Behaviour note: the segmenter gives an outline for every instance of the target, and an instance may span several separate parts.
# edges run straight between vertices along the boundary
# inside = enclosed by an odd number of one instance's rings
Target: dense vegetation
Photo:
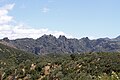
[[[19,50],[8,47],[1,44],[0,45],[0,76],[1,80],[15,80],[13,79],[22,80],[120,80],[120,53],[107,53],[103,52],[95,53],[89,53],[71,54],[49,54],[37,56],[31,53],[24,52]]]

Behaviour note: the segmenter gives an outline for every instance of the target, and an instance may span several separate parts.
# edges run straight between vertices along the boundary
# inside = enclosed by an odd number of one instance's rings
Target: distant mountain
[[[27,38],[12,40],[11,39],[8,43],[13,45],[17,48],[21,50],[28,51],[26,52],[31,52],[37,54],[41,54],[56,53],[77,53],[92,52],[120,52],[120,36],[117,36],[119,37],[113,39],[105,38],[100,38],[95,40],[91,40],[87,37],[79,39],[69,39],[64,36],[60,35],[59,38],[54,37],[56,36],[50,35],[43,35],[43,36],[37,39]]]

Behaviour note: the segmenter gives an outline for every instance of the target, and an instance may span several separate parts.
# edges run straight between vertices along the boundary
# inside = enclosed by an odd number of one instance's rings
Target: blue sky
[[[5,24],[12,26],[12,31],[14,28],[14,27],[22,24],[18,29],[21,27],[26,29],[25,25],[26,26],[29,27],[31,32],[38,29],[40,30],[43,29],[48,29],[41,34],[43,34],[47,33],[47,34],[51,33],[56,34],[65,34],[66,36],[79,38],[86,37],[86,36],[92,38],[108,37],[112,38],[116,37],[120,34],[119,29],[120,31],[120,0],[0,0],[0,7],[2,7],[6,5],[14,5],[13,8],[8,11],[7,16],[12,17],[12,20]],[[10,36],[12,40],[12,37],[15,38],[16,38],[14,34],[13,36]],[[13,31],[10,33],[13,34]],[[32,37],[33,36],[29,36],[27,37]],[[21,34],[24,35],[24,34],[25,33]],[[26,38],[27,36],[27,35],[25,36]],[[1,36],[2,37],[5,35]]]

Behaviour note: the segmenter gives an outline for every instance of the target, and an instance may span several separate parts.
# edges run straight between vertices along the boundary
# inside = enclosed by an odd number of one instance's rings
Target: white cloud
[[[47,7],[44,7],[42,10],[43,13],[46,13],[51,10]]]
[[[7,26],[6,24],[5,28],[0,28],[0,35],[1,33],[3,37],[4,37],[8,36],[10,39],[23,38],[27,38],[25,37],[30,38],[34,38],[34,39],[38,38],[43,35],[46,34],[48,35],[51,34],[57,37],[59,37],[59,35],[64,35],[69,38],[72,37],[68,35],[63,32],[59,31],[52,31],[48,29],[37,29],[24,27],[24,25],[18,25],[13,27],[11,26]]]
[[[14,4],[8,4],[10,5],[6,5],[0,8],[0,25],[3,24],[7,24],[12,21],[13,17],[12,16],[8,16],[8,11],[12,9],[14,6]]]
[[[64,35],[69,38],[73,37],[69,35],[68,35],[61,31],[52,31],[48,29],[43,29],[39,28],[35,29],[36,28],[27,27],[23,24],[18,23],[14,24],[10,24],[13,23],[11,22],[16,20],[13,20],[13,17],[14,16],[9,16],[8,14],[9,10],[13,10],[11,9],[13,8],[15,4],[9,4],[7,5],[6,5],[0,8],[0,38],[7,37],[10,39],[23,38],[27,38],[25,37],[30,38],[34,38],[34,39],[38,38],[43,35],[46,34],[48,35],[51,34],[57,37],[60,35]],[[46,12],[49,10],[46,8],[45,7],[44,12]]]

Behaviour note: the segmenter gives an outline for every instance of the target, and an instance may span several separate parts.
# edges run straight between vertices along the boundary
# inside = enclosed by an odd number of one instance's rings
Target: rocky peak
[[[3,37],[3,41],[7,42],[11,41],[7,38],[9,37],[5,37],[4,39]]]
[[[85,37],[83,38],[79,39],[85,42],[89,42],[91,40],[87,37]]]
[[[107,52],[112,51],[117,52],[115,51],[120,51],[120,40],[114,40],[114,41],[108,38],[107,39],[105,38],[101,38],[93,40],[91,40],[87,37],[82,38],[78,40],[79,39],[67,39],[64,35],[60,35],[59,38],[54,37],[56,36],[50,35],[43,35],[43,36],[35,40],[33,39],[34,40],[30,40],[24,39],[26,40],[19,39],[21,40],[14,40],[9,42],[12,42],[16,47],[17,45],[17,48],[25,51],[32,52],[36,54],[57,53],[73,53],[86,52],[90,52],[91,50],[94,51],[98,52],[100,51]],[[9,41],[6,37],[4,40]],[[119,37],[116,38],[119,39],[120,39],[120,35]]]
[[[51,35],[46,35],[46,34],[40,37],[41,38],[36,39],[36,41],[43,40],[51,40],[56,39],[56,37],[50,34]]]
[[[63,35],[60,35],[58,39],[65,41],[68,39]]]

